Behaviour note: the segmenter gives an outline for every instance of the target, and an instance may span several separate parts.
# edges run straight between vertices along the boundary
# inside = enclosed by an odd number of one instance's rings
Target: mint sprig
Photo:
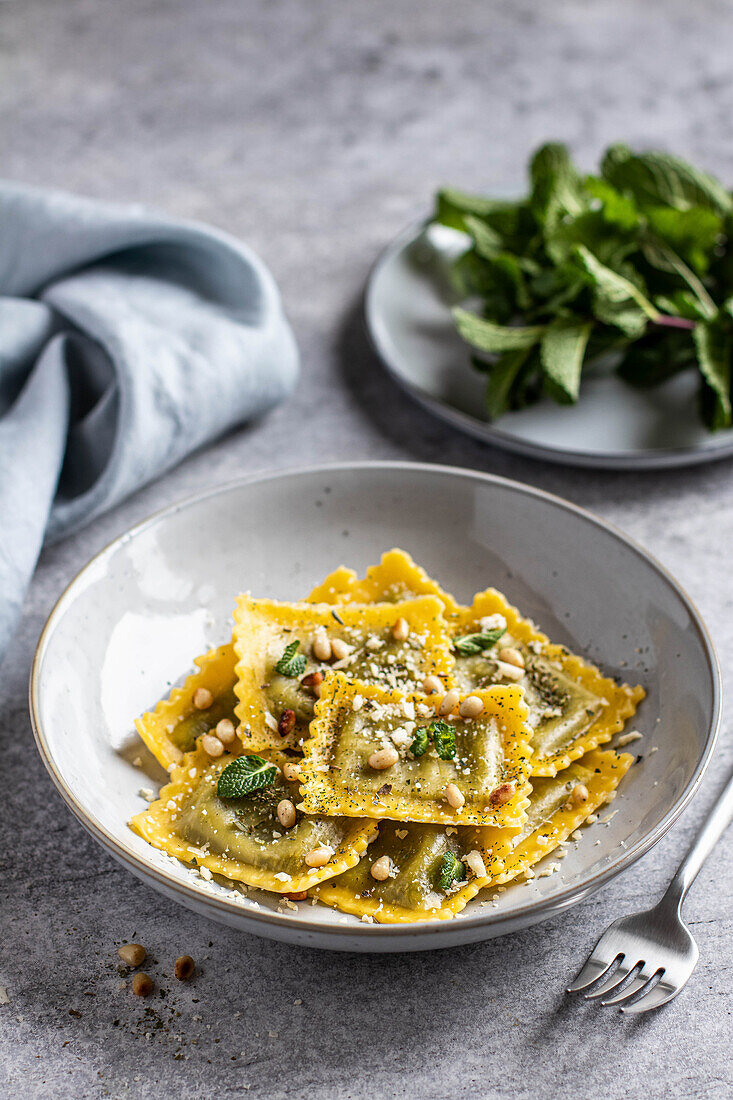
[[[287,645],[281,657],[275,667],[277,672],[286,677],[295,678],[301,676],[305,670],[307,665],[307,659],[305,655],[297,653],[300,643],[297,639]]]
[[[462,656],[472,656],[477,655],[493,647],[506,632],[506,627],[497,627],[484,631],[465,635],[455,639],[452,647]]]
[[[587,176],[578,171],[565,145],[552,143],[539,148],[530,161],[528,194],[517,200],[502,200],[443,189],[437,196],[435,221],[465,233],[468,245],[449,271],[456,300],[479,300],[480,309],[455,308],[453,320],[460,336],[475,351],[470,362],[486,376],[485,407],[491,420],[537,401],[543,394],[564,405],[579,401],[586,369],[598,360],[614,362],[621,378],[637,387],[653,388],[681,372],[697,371],[699,382],[699,412],[710,430],[733,427],[733,313],[733,194],[714,177],[672,155],[658,152],[638,153],[619,143],[605,151],[598,173]]]
[[[230,799],[244,797],[269,786],[274,782],[277,774],[277,768],[260,756],[253,754],[239,757],[226,766],[219,775],[217,786],[217,797]]]

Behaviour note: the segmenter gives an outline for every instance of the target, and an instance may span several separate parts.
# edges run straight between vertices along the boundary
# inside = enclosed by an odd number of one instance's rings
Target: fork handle
[[[733,818],[733,771],[723,790],[714,804],[686,855],[679,867],[662,901],[673,901],[679,908],[698,873],[714,846]]]

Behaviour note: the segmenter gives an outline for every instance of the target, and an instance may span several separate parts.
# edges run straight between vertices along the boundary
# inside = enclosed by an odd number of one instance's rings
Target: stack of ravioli
[[[135,724],[144,742],[172,777],[154,804],[131,820],[131,827],[153,845],[210,876],[284,895],[290,905],[308,897],[367,921],[404,922],[454,917],[475,895],[524,876],[609,800],[634,757],[601,747],[622,730],[644,695],[643,688],[617,684],[581,658],[552,643],[492,587],[476,595],[470,607],[462,606],[403,551],[391,550],[362,577],[342,566],[298,604],[240,596],[232,641],[196,659],[197,671]],[[236,727],[236,737],[224,747],[216,728],[230,730]]]

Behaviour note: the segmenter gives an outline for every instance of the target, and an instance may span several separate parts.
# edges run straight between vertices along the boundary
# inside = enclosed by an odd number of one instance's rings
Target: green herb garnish
[[[439,720],[432,722],[429,728],[429,733],[438,757],[444,760],[452,759],[456,754],[455,729],[449,724]]]
[[[410,753],[415,757],[420,757],[425,754],[429,746],[429,732],[427,727],[420,727],[416,732],[413,740],[410,746]]]
[[[271,785],[275,780],[277,773],[277,768],[260,756],[252,754],[239,757],[226,766],[220,774],[217,785],[217,795],[222,798],[239,798],[244,797]]]
[[[301,676],[305,670],[307,665],[307,659],[305,655],[296,653],[301,642],[295,640],[287,645],[281,657],[275,667],[277,672],[284,676],[293,678]]]
[[[674,156],[658,152],[636,153],[621,143],[610,147],[603,156],[598,174],[585,176],[576,169],[564,144],[548,144],[537,150],[530,163],[528,195],[516,201],[494,200],[445,189],[438,194],[435,221],[466,233],[471,243],[450,269],[451,282],[460,299],[479,298],[480,312],[455,309],[454,318],[459,334],[477,353],[471,363],[486,375],[486,406],[490,419],[531,404],[544,394],[563,405],[577,402],[584,370],[596,361],[614,359],[619,376],[636,387],[651,388],[686,370],[699,372],[699,409],[703,420],[711,430],[733,426],[731,391],[733,371],[733,196],[719,181]],[[469,648],[466,655],[483,651]]]
[[[506,631],[506,627],[497,627],[483,632],[468,634],[454,640],[453,647],[461,656],[470,656],[477,655],[494,646]]]
[[[451,886],[454,882],[464,880],[467,876],[466,868],[463,862],[459,860],[452,853],[448,852],[443,857],[439,869],[437,877],[437,884],[439,889],[444,892],[448,891]]]

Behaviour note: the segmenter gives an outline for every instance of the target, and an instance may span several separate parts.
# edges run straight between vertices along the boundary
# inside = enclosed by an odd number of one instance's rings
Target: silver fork
[[[680,910],[687,893],[705,860],[733,817],[733,773],[715,803],[662,899],[653,908],[615,921],[600,938],[584,966],[566,992],[579,992],[596,986],[585,994],[586,999],[599,999],[603,1006],[620,1006],[624,1014],[639,1014],[662,1006],[677,996],[689,980],[699,957],[698,947],[682,919]]]

